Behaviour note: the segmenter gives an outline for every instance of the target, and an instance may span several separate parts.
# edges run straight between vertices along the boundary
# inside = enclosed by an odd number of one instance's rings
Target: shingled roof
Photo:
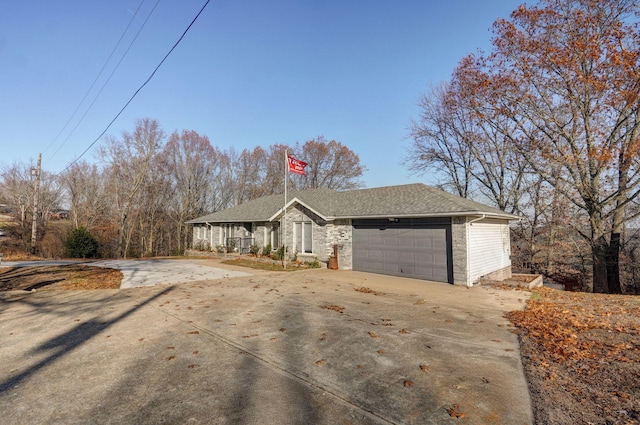
[[[299,203],[311,209],[324,219],[329,220],[344,218],[418,217],[469,216],[481,215],[510,220],[518,219],[519,217],[474,201],[460,197],[420,183],[338,192],[330,189],[310,189],[288,194],[288,205]],[[284,194],[262,197],[237,206],[191,220],[186,223],[262,222],[276,220],[283,210]]]

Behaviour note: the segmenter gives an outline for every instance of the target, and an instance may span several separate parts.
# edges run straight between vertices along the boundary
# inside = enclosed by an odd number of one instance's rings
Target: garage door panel
[[[365,225],[366,223],[360,224],[354,221],[353,242],[353,269],[357,270],[446,282],[452,282],[450,230],[450,225],[442,224],[431,225],[401,226],[392,224]]]

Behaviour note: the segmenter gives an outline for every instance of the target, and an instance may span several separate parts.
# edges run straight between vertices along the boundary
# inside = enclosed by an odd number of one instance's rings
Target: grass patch
[[[282,263],[280,262],[256,261],[247,259],[232,259],[228,260],[222,261],[222,264],[232,265],[264,270],[273,271],[294,271],[298,269],[294,264],[288,264],[286,269],[284,269]]]
[[[238,259],[233,259],[222,261],[222,264],[232,265],[246,267],[263,270],[274,271],[291,271],[311,269],[320,267],[320,264],[317,260],[313,262],[304,262],[296,261],[288,262],[285,270],[281,261],[250,258],[236,258]]]

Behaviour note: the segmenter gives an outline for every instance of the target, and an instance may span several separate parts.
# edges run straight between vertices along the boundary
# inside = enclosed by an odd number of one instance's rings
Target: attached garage
[[[448,283],[453,283],[453,269],[450,220],[444,219],[388,219],[384,220],[353,220],[353,270],[443,282]]]

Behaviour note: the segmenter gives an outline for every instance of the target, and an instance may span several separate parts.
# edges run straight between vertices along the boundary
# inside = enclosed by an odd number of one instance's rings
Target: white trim
[[[283,214],[283,210],[285,211],[291,206],[295,203],[301,205],[309,210],[325,221],[327,221],[330,219],[328,217],[320,213],[303,202],[296,198],[292,198],[285,206],[284,209],[277,212],[268,219],[269,222],[275,221],[279,221],[279,219]]]

